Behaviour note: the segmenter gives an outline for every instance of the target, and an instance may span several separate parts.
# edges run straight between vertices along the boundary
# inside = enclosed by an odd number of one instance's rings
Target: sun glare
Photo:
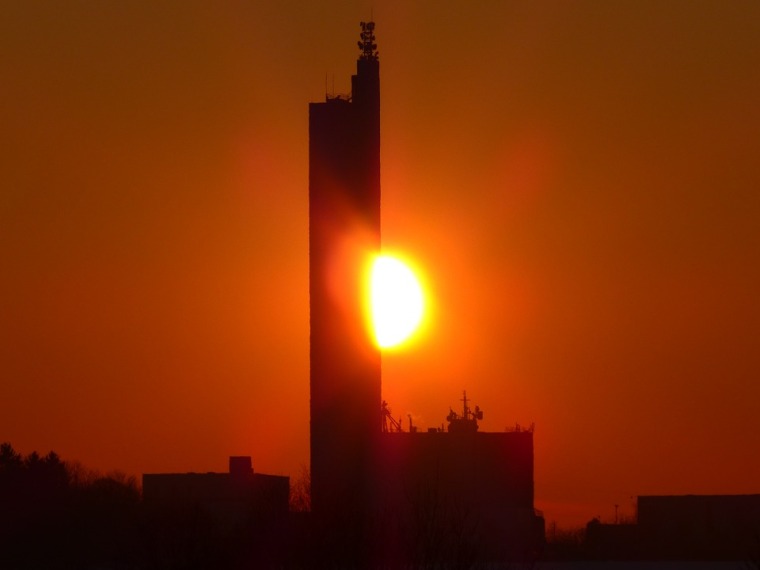
[[[423,291],[419,281],[410,267],[397,258],[382,254],[374,260],[371,271],[370,295],[372,320],[376,341],[381,348],[388,348],[398,345],[409,337],[417,328],[422,320],[424,305]]]

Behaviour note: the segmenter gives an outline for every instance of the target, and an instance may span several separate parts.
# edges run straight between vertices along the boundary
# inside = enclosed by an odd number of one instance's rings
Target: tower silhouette
[[[310,327],[311,501],[315,535],[321,548],[336,564],[356,568],[371,560],[383,560],[391,566],[418,559],[419,549],[440,545],[437,561],[449,564],[475,548],[484,560],[528,559],[544,540],[543,516],[534,510],[533,460],[533,427],[493,433],[479,431],[477,421],[483,417],[480,408],[471,409],[465,394],[462,415],[450,411],[447,428],[403,431],[400,421],[388,421],[390,410],[381,399],[381,354],[371,337],[368,320],[366,283],[371,255],[380,249],[380,197],[379,64],[372,22],[361,24],[360,54],[350,96],[326,96],[325,102],[309,104]],[[409,544],[409,536],[429,538]]]
[[[338,518],[349,520],[370,509],[371,483],[375,451],[381,423],[381,364],[379,350],[372,340],[368,324],[366,302],[366,275],[370,258],[380,248],[380,180],[379,65],[372,22],[362,23],[356,74],[352,76],[351,96],[326,96],[326,101],[309,105],[310,369],[310,411],[312,510],[317,519]]]

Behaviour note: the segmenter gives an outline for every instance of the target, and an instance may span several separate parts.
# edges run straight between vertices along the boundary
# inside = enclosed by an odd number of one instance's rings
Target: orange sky
[[[0,436],[22,452],[53,450],[94,468],[141,472],[225,470],[229,454],[251,454],[257,471],[294,475],[308,460],[308,102],[322,100],[325,88],[348,91],[357,53],[358,23],[374,9],[381,62],[383,241],[418,261],[434,295],[435,311],[429,332],[411,349],[385,357],[383,393],[396,415],[412,414],[418,426],[438,426],[464,390],[485,410],[484,431],[535,422],[536,505],[561,526],[614,517],[614,503],[627,515],[635,494],[760,493],[760,386],[760,159],[760,4],[753,1],[490,2],[325,1],[310,3],[253,0],[221,3],[10,3],[0,23],[0,189]]]

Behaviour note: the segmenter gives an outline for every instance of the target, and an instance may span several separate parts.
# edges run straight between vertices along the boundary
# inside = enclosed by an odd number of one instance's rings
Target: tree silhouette
[[[106,476],[86,471],[76,464],[66,464],[54,451],[42,456],[35,451],[24,457],[8,443],[1,443],[0,449],[0,568],[69,568],[108,567],[128,565],[135,560],[140,495],[135,480],[118,474]]]
[[[301,465],[298,476],[291,481],[290,492],[290,510],[294,512],[311,512],[311,474],[309,469],[306,465]]]

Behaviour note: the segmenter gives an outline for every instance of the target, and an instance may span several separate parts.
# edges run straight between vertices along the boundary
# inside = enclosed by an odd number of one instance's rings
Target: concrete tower
[[[315,516],[322,519],[337,517],[350,520],[370,509],[371,484],[376,445],[381,425],[381,366],[379,350],[371,338],[366,309],[366,282],[369,257],[380,248],[379,65],[374,36],[374,22],[361,23],[360,54],[350,96],[327,96],[324,102],[309,104],[310,333],[310,410],[312,509]]]

